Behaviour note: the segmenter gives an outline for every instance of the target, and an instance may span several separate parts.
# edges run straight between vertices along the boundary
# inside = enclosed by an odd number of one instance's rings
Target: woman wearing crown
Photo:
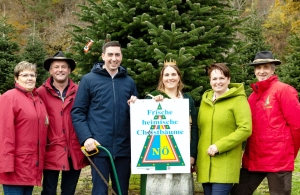
[[[193,169],[197,154],[198,133],[197,122],[197,113],[195,108],[194,101],[189,94],[181,92],[184,86],[182,82],[181,74],[174,60],[164,61],[164,66],[161,71],[157,89],[146,96],[146,99],[153,99],[156,101],[163,101],[163,99],[180,99],[184,98],[189,99],[190,123],[190,133],[191,137],[190,146],[190,159],[191,169]],[[172,180],[175,185],[168,189],[172,191],[165,192],[167,190],[159,186],[166,182],[171,174],[157,174],[147,175],[146,194],[181,194],[180,192],[185,191],[184,194],[193,194],[193,181],[192,174],[188,173],[181,174],[172,174]],[[146,177],[143,174],[142,177]]]

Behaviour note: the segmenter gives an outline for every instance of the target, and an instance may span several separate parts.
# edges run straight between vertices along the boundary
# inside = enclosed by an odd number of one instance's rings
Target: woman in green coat
[[[249,107],[244,89],[243,84],[234,83],[230,84],[230,73],[228,67],[222,63],[216,63],[211,65],[208,69],[209,78],[212,89],[206,91],[203,95],[198,116],[199,140],[198,144],[197,167],[197,178],[198,182],[202,183],[205,195],[228,195],[234,183],[238,183],[241,164],[242,148],[242,142],[246,140],[251,134],[252,129],[251,112]]]

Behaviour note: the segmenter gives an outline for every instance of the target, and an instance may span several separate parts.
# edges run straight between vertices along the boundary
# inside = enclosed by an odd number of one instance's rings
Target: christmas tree
[[[279,66],[277,71],[276,69],[276,71],[279,76],[281,81],[291,85],[298,91],[299,94],[300,90],[300,64],[299,66],[300,60],[300,39],[299,35],[295,34],[289,37],[289,43],[290,45],[288,49],[289,53],[284,59],[286,62]]]
[[[45,50],[43,42],[34,34],[29,37],[26,47],[25,45],[25,50],[22,54],[22,59],[23,59],[31,63],[33,63],[37,65],[37,74],[38,74],[36,82],[36,87],[38,87],[43,84],[43,83],[48,77],[48,72],[44,69],[43,64],[44,61],[47,54],[46,50]]]
[[[231,82],[244,83],[247,95],[249,95],[252,91],[249,84],[256,82],[254,72],[254,68],[248,64],[253,62],[253,60],[257,52],[266,50],[270,50],[270,46],[267,45],[263,36],[263,31],[262,27],[263,21],[262,16],[259,16],[256,10],[253,10],[249,16],[245,17],[245,21],[239,29],[242,34],[244,42],[235,45],[232,49],[233,52],[228,54],[226,61],[231,62],[229,67],[231,71]]]
[[[81,21],[86,22],[87,26],[83,28],[78,26],[73,25],[72,35],[76,44],[72,47],[73,57],[76,61],[80,76],[90,71],[94,62],[99,60],[102,52],[101,49],[106,40],[111,40],[118,41],[122,44],[123,60],[122,65],[126,67],[129,73],[134,79],[137,85],[139,93],[142,97],[157,87],[159,72],[165,60],[175,59],[182,73],[185,86],[184,90],[189,92],[197,102],[200,100],[200,92],[203,87],[205,89],[210,88],[208,79],[206,73],[205,67],[214,62],[219,62],[224,60],[224,55],[226,55],[236,42],[234,34],[235,28],[241,21],[237,20],[238,12],[229,6],[228,1],[208,0],[133,0],[130,1],[124,0],[115,1],[109,0],[100,2],[92,0],[88,0],[89,5],[81,5],[81,12],[76,13]],[[93,44],[87,54],[82,49],[89,40],[94,40]]]
[[[11,25],[7,23],[7,19],[5,17],[1,17],[3,18],[0,18],[0,33],[1,31],[0,38],[0,84],[1,82],[0,89],[0,94],[4,93],[5,92],[10,89],[14,88],[14,73],[13,75],[14,68],[17,63],[19,63],[19,57],[17,54],[18,50],[19,52],[19,47],[18,43],[12,41],[14,33],[14,29]]]

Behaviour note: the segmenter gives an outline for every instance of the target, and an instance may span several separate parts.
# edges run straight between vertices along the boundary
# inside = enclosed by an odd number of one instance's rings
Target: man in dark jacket
[[[248,139],[242,161],[242,168],[240,174],[240,179],[239,184],[234,185],[230,195],[252,195],[261,182],[266,177],[268,180],[270,195],[287,195],[291,194],[292,171],[294,170],[294,160],[297,156],[300,144],[300,122],[299,118],[300,112],[300,108],[297,91],[292,87],[284,83],[280,82],[275,74],[275,66],[282,63],[275,59],[270,51],[261,51],[256,54],[255,59],[250,65],[254,67],[254,72],[258,81],[251,85],[253,91],[248,100],[251,110],[253,127],[252,134]]]
[[[96,62],[91,72],[82,77],[72,110],[72,120],[81,145],[84,145],[87,151],[91,151],[95,150],[96,146],[100,144],[107,149],[113,157],[122,193],[124,195],[128,194],[128,190],[130,174],[130,115],[128,102],[132,102],[136,99],[137,93],[136,86],[132,78],[127,75],[126,69],[121,66],[122,56],[121,47],[118,42],[107,42],[102,49],[102,58],[104,63]],[[117,193],[117,188],[111,164],[107,154],[103,150],[90,158],[100,171],[107,181],[109,180],[109,174],[112,178],[113,190]],[[93,184],[92,195],[108,195],[108,187],[100,177],[92,165],[92,178]]]
[[[66,195],[74,195],[76,187],[80,174],[82,168],[88,165],[88,161],[80,149],[80,145],[71,120],[71,110],[78,87],[69,77],[69,75],[75,68],[75,64],[74,60],[65,57],[62,52],[57,52],[52,58],[48,58],[44,63],[44,67],[51,75],[38,90],[39,95],[44,102],[49,116],[50,125],[47,137],[47,143],[44,167],[43,189],[41,193],[43,195],[57,195],[57,184],[60,171],[62,171],[61,188],[61,194]]]

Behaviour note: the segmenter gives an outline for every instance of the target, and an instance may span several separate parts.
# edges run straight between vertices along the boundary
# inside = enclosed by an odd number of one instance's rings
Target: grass
[[[90,167],[88,166],[82,170],[77,187],[75,195],[89,195],[91,194],[92,184],[90,171]],[[298,155],[298,156],[295,163],[295,171],[293,172],[292,191],[291,195],[296,195],[300,194],[300,155]],[[131,175],[130,182],[129,191],[129,195],[139,195],[140,181],[140,175]],[[267,182],[268,181],[264,180],[255,192],[254,195],[269,195]],[[200,183],[196,182],[194,183],[195,187],[195,195],[202,195],[202,187]],[[42,188],[40,187],[34,187],[33,195],[40,195]],[[0,187],[0,195],[4,195],[3,190],[1,184]],[[60,194],[60,190],[58,186],[58,194]],[[195,179],[196,175],[194,175]]]
[[[291,195],[299,195],[300,193],[300,155],[299,153],[295,162],[295,169],[293,173],[292,182],[292,191]],[[268,190],[268,184],[266,179],[265,179],[254,193],[253,195],[268,195],[270,194]]]

